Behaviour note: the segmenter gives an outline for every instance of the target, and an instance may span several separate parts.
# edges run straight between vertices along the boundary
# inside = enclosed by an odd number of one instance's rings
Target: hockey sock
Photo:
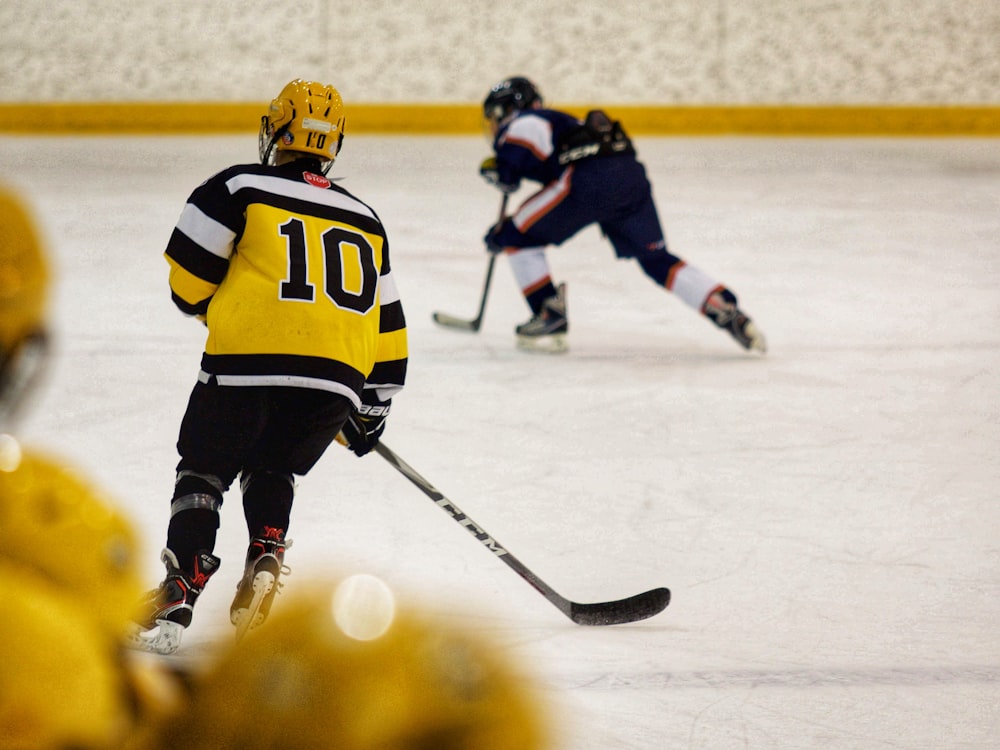
[[[214,550],[219,522],[219,512],[200,509],[187,509],[172,515],[168,526],[166,547],[174,553],[182,570],[189,575],[194,575],[193,566],[197,556],[202,551],[210,553]]]
[[[541,310],[544,300],[557,294],[551,279],[551,275],[547,259],[543,248],[535,247],[520,249],[507,255],[516,283],[521,290],[533,314],[538,314]]]
[[[211,553],[214,549],[217,531],[220,524],[219,512],[222,504],[222,492],[220,480],[213,476],[181,471],[178,476],[171,505],[171,516],[168,526],[166,546],[175,554],[183,570],[192,575],[192,566],[198,553],[204,551]]]
[[[544,301],[549,298],[557,296],[557,291],[550,278],[546,279],[544,284],[536,288],[524,291],[525,298],[534,315],[540,314]]]
[[[648,276],[657,284],[669,288],[668,281],[672,270],[680,265],[684,262],[665,252],[658,252],[636,259],[643,271]]]
[[[668,290],[677,295],[686,305],[702,313],[705,301],[712,292],[723,287],[718,281],[699,269],[666,253],[638,261],[645,273]]]
[[[294,497],[294,481],[292,475],[279,472],[257,470],[244,474],[241,484],[245,517],[250,537],[262,536],[262,530],[267,528],[287,530],[290,520],[290,514]]]

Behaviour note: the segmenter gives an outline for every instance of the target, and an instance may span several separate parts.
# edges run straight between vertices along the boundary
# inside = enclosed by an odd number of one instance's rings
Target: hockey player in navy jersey
[[[669,252],[643,165],[636,158],[636,151],[620,124],[599,110],[590,112],[584,121],[560,111],[545,108],[539,91],[527,77],[512,77],[494,85],[483,102],[483,114],[492,134],[495,154],[480,164],[481,176],[506,194],[516,191],[525,179],[543,186],[510,215],[491,228],[485,238],[489,252],[505,252],[533,317],[516,328],[518,345],[529,350],[565,351],[568,327],[565,284],[554,284],[544,249],[550,245],[559,245],[590,224],[598,224],[620,258],[633,258],[656,284],[661,285],[730,334],[746,349],[762,353],[767,349],[762,333],[738,305],[735,293],[713,277]]]
[[[358,456],[368,453],[380,439],[393,395],[403,387],[407,363],[407,337],[402,306],[392,275],[386,230],[372,208],[326,177],[343,139],[344,113],[340,93],[332,86],[297,79],[287,84],[262,118],[259,141],[260,163],[233,166],[208,179],[190,195],[165,250],[172,298],[182,312],[205,320],[208,331],[200,372],[181,424],[177,446],[180,454],[163,555],[167,577],[150,595],[135,641],[137,647],[168,653],[177,649],[198,597],[221,563],[213,553],[224,495],[238,476],[249,539],[244,571],[229,611],[238,633],[259,624],[268,613],[282,572],[296,477],[308,473],[338,434]]]

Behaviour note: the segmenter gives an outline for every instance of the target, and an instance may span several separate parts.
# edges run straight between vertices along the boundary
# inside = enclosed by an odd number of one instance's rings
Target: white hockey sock
[[[723,286],[720,282],[694,266],[684,264],[681,268],[671,275],[667,284],[667,289],[678,296],[684,303],[700,312],[708,296],[715,290]]]
[[[507,254],[518,287],[523,290],[531,289],[550,277],[549,265],[543,248],[530,248]]]

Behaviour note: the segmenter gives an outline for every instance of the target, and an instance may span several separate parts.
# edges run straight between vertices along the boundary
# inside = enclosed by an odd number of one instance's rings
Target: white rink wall
[[[173,102],[190,101],[255,102],[268,99],[289,79],[300,76],[334,83],[349,101],[364,103],[475,103],[498,78],[519,73],[532,77],[552,102],[602,101],[630,104],[988,104],[1000,102],[1000,3],[995,0],[657,0],[613,2],[602,0],[366,0],[362,2],[244,0],[223,2],[148,0],[128,5],[114,0],[5,0],[0,6],[0,102]]]

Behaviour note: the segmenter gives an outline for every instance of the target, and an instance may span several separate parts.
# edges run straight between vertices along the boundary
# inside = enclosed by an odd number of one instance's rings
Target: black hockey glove
[[[487,158],[481,163],[479,171],[481,176],[490,184],[499,189],[501,192],[509,194],[517,190],[518,185],[504,183],[500,181],[497,161],[495,155]]]
[[[493,254],[503,252],[505,248],[498,238],[505,222],[499,222],[491,227],[484,237],[484,241],[487,251]]]
[[[390,411],[391,399],[374,405],[362,404],[359,410],[353,413],[344,424],[341,429],[341,433],[348,448],[359,457],[366,455],[376,446],[385,428],[385,423]]]

